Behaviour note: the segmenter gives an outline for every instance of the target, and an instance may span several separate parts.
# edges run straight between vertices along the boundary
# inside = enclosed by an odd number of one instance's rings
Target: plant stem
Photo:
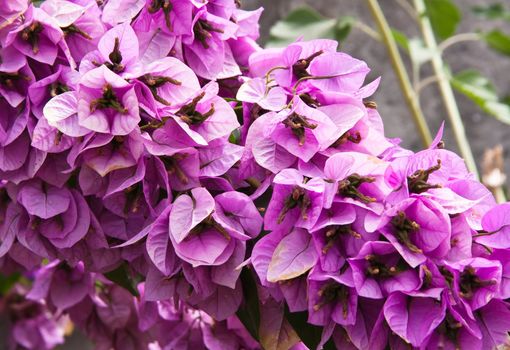
[[[415,9],[419,14],[421,31],[426,45],[433,54],[432,59],[432,66],[435,74],[438,78],[438,84],[441,96],[447,112],[447,115],[451,124],[455,138],[461,154],[469,170],[478,178],[478,173],[475,161],[468,141],[466,136],[464,127],[451,85],[444,69],[445,65],[442,58],[439,50],[437,44],[429,18],[424,14],[426,10],[424,0],[414,0]]]
[[[476,41],[480,40],[480,35],[476,33],[462,33],[450,37],[442,42],[438,46],[439,51],[442,52],[448,48],[456,44],[469,41]]]
[[[387,48],[391,61],[393,67],[397,76],[402,92],[410,110],[414,121],[418,130],[424,146],[426,147],[431,144],[432,139],[431,134],[424,116],[420,107],[417,95],[412,86],[401,56],[394,38],[388,23],[377,0],[367,0],[368,5],[378,26],[384,43]]]

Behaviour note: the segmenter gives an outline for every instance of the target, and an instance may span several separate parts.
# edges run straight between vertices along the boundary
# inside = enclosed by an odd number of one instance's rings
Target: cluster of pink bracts
[[[386,139],[375,103],[367,99],[376,91],[379,80],[363,85],[369,69],[365,63],[338,51],[335,40],[300,41],[281,49],[261,49],[257,44],[260,11],[243,11],[235,0],[46,0],[38,8],[26,0],[8,0],[0,5],[0,291],[0,311],[9,328],[8,348],[51,349],[63,342],[73,325],[94,342],[97,349],[307,349],[310,345],[287,319],[304,312],[311,327],[319,326],[323,333],[317,348],[360,349],[491,349],[505,342],[510,328],[510,204],[496,205],[492,194],[469,173],[460,157],[442,148],[441,131],[429,149],[416,153],[398,147],[398,141]]]

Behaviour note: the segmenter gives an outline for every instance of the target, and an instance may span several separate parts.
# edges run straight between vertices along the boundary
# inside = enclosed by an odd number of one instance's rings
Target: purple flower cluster
[[[328,342],[340,349],[378,349],[408,347],[423,349],[491,349],[505,342],[510,328],[510,221],[508,204],[496,205],[492,194],[467,171],[462,158],[442,148],[441,130],[430,148],[414,154],[386,137],[376,104],[368,99],[375,91],[380,79],[364,84],[370,70],[364,62],[337,51],[337,42],[329,40],[300,41],[281,49],[261,49],[257,44],[260,11],[243,11],[235,0],[45,0],[39,8],[25,0],[14,0],[0,4],[0,273],[18,277],[0,301],[0,311],[11,319],[11,348],[50,349],[63,342],[73,325],[86,334],[101,349],[259,349],[280,340],[280,331],[288,335],[281,348],[306,349],[283,317],[283,303],[292,312],[306,312],[309,324],[322,327],[321,347]],[[244,305],[250,288],[256,289],[261,316],[255,334],[248,331],[236,313]],[[241,282],[242,270],[255,281],[256,288]]]

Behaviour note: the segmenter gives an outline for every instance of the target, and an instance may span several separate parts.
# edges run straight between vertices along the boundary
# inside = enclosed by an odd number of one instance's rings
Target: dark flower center
[[[394,233],[399,243],[407,247],[411,252],[416,253],[422,253],[422,250],[418,248],[415,244],[413,244],[410,238],[410,234],[418,231],[420,227],[418,223],[407,218],[404,212],[399,211],[397,215],[391,219],[391,223],[394,229]]]
[[[308,93],[303,93],[298,96],[302,99],[301,100],[310,107],[315,108],[320,106],[321,104],[317,99],[313,97]]]
[[[49,85],[50,96],[53,97],[54,97],[63,93],[68,92],[70,91],[69,87],[65,84],[59,81],[56,81]]]
[[[137,213],[140,208],[140,199],[143,194],[143,190],[140,182],[139,184],[133,185],[124,190],[125,198],[126,199],[123,210],[126,215],[129,213]]]
[[[148,12],[152,14],[153,14],[161,10],[162,10],[164,14],[165,20],[167,26],[170,31],[174,31],[171,23],[170,14],[173,9],[173,5],[170,0],[152,0],[151,4],[148,8]]]
[[[304,189],[296,185],[291,192],[291,193],[286,199],[283,207],[279,214],[278,218],[277,223],[280,224],[284,221],[286,214],[292,209],[299,207],[301,212],[301,216],[304,220],[308,220],[308,215],[307,211],[311,204],[311,201]]]
[[[285,125],[285,126],[291,128],[293,134],[298,138],[299,142],[299,146],[304,146],[306,139],[305,129],[315,129],[317,126],[317,124],[313,124],[309,122],[307,117],[298,114],[294,112],[281,122]]]
[[[0,84],[10,89],[16,88],[15,87],[16,82],[18,82],[22,80],[29,81],[31,80],[30,77],[23,75],[18,72],[12,73],[4,72],[0,72]]]
[[[343,145],[348,142],[352,142],[353,143],[358,144],[363,140],[359,131],[347,131],[336,141],[332,144],[332,147],[337,147]]]
[[[364,183],[372,183],[375,181],[375,177],[366,176],[362,176],[356,173],[355,173],[340,181],[338,189],[338,194],[344,197],[356,199],[366,204],[377,201],[372,197],[367,196],[360,192],[359,187]]]
[[[90,112],[92,113],[98,109],[103,110],[101,109],[106,109],[110,108],[122,114],[128,113],[128,109],[124,107],[118,98],[111,85],[107,83],[103,88],[103,93],[101,97],[92,101],[90,105]]]
[[[39,36],[42,32],[44,29],[42,25],[38,22],[33,22],[31,25],[21,31],[21,36],[22,40],[26,41],[32,48],[34,54],[37,54],[39,51],[39,40],[40,40]]]
[[[307,70],[312,60],[323,53],[322,49],[319,51],[314,53],[307,58],[298,60],[297,62],[293,64],[292,69],[293,74],[299,79],[305,78],[310,76]]]
[[[420,169],[415,172],[411,175],[407,177],[408,187],[410,193],[415,193],[419,194],[425,192],[430,189],[435,188],[439,188],[443,187],[439,184],[427,184],[429,175],[441,168],[441,161],[439,158],[436,165],[424,170]]]
[[[322,249],[322,251],[325,255],[329,250],[335,243],[340,236],[346,234],[350,235],[355,238],[361,238],[361,235],[357,232],[353,230],[350,224],[345,225],[333,225],[328,227],[325,234],[326,238],[326,245]]]
[[[207,49],[209,48],[209,44],[207,42],[208,39],[212,38],[212,32],[221,33],[225,32],[222,29],[216,28],[208,22],[204,20],[198,20],[195,25],[194,24],[193,30],[196,40],[198,40],[206,50]]]
[[[405,263],[400,259],[394,266],[389,266],[385,263],[378,256],[371,254],[364,257],[367,262],[368,262],[368,266],[366,267],[365,274],[375,279],[386,279],[391,278],[406,270]]]
[[[496,284],[496,280],[481,280],[476,274],[475,269],[471,266],[467,266],[461,274],[460,277],[460,284],[459,282],[460,294],[461,296],[467,299],[472,298],[473,295],[478,289]]]
[[[69,26],[62,28],[62,32],[63,31],[65,36],[76,34],[79,35],[88,40],[92,40],[92,37],[87,33],[78,27],[74,24],[69,25]]]
[[[189,180],[186,174],[179,164],[179,162],[187,158],[188,154],[176,154],[171,156],[165,156],[161,157],[161,158],[169,175],[175,175],[181,183],[186,184],[190,181]]]
[[[181,119],[189,125],[196,125],[200,124],[215,113],[214,104],[211,104],[211,108],[207,112],[202,114],[196,110],[197,105],[200,100],[205,96],[205,92],[203,92],[196,97],[188,104],[180,108],[176,113]]]
[[[318,311],[325,305],[329,304],[333,302],[340,302],[342,305],[342,312],[344,319],[347,318],[348,313],[349,291],[348,287],[333,281],[330,281],[321,287],[317,293],[321,300],[313,306],[314,311]]]
[[[139,78],[142,82],[148,86],[155,99],[159,102],[167,106],[172,104],[166,100],[158,95],[157,89],[163,86],[168,83],[175,85],[181,85],[181,82],[170,77],[166,77],[153,75],[149,74],[146,74]]]
[[[212,216],[213,215],[209,215],[209,216],[191,230],[190,233],[189,238],[193,235],[197,235],[209,228],[211,228],[217,231],[218,232],[228,240],[232,239],[231,238],[229,234],[220,224],[216,222]]]

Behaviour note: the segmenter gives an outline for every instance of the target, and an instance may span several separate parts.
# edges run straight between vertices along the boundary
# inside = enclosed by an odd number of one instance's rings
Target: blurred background
[[[372,70],[367,82],[379,76],[383,77],[380,86],[373,98],[377,103],[379,111],[385,123],[385,130],[388,137],[397,137],[402,139],[402,145],[413,150],[418,150],[423,148],[400,89],[384,44],[375,40],[355,24],[346,38],[340,42],[341,50],[355,57],[366,61]],[[459,42],[445,50],[443,58],[454,74],[469,69],[477,70],[493,84],[498,96],[502,99],[510,93],[510,37],[506,36],[497,42],[499,51],[491,49],[485,40]],[[295,9],[306,6],[327,18],[337,18],[341,27],[344,16],[348,16],[377,31],[377,26],[374,21],[366,1],[339,0],[242,0],[244,9],[255,9],[261,6],[265,8],[261,20],[261,40],[263,44],[268,42],[271,28]],[[503,145],[506,174],[510,174],[510,125],[502,122],[485,112],[471,100],[461,93],[455,93],[456,98],[469,140],[480,172],[484,151],[499,144]],[[510,35],[510,0],[477,0],[456,0],[451,2],[458,7],[460,17],[454,34],[479,32],[486,33],[493,31]],[[420,101],[424,113],[434,137],[442,121],[445,121],[445,131],[443,139],[447,149],[458,151],[436,84],[430,84],[422,89]],[[419,27],[402,3],[412,4],[412,0],[381,0],[379,3],[391,27],[403,33],[410,39],[420,36]],[[433,74],[429,63],[423,63],[420,77],[425,78]],[[410,71],[411,65],[405,50],[401,50],[405,63]],[[498,115],[504,119],[508,110],[504,110]],[[439,4],[443,1],[434,1]]]

